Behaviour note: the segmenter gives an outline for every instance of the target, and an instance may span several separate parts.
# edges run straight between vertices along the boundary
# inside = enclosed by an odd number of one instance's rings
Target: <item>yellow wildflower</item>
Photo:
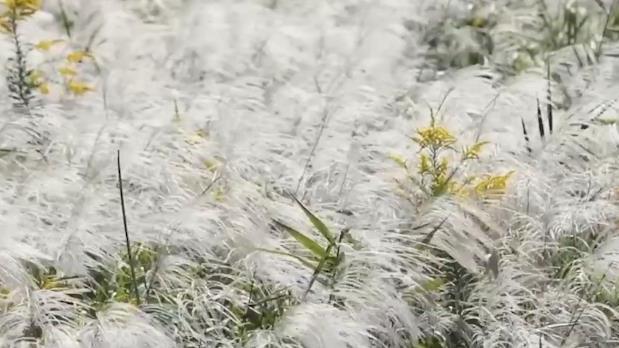
[[[76,81],[72,79],[73,80],[69,80],[67,87],[68,87],[69,91],[76,95],[82,95],[90,91],[93,91],[94,89],[93,87],[87,84],[82,82]]]
[[[486,193],[503,193],[507,186],[508,179],[512,176],[514,172],[510,171],[504,175],[487,176],[475,185],[474,190],[478,195],[482,195]]]
[[[60,75],[61,75],[66,78],[71,78],[76,76],[77,74],[76,70],[68,66],[64,66],[58,69]]]
[[[10,19],[5,15],[0,15],[0,32],[10,32],[12,31],[11,26]]]
[[[44,75],[43,74],[40,70],[33,70],[29,72],[28,77],[29,82],[35,84],[43,79]]]
[[[197,131],[192,135],[187,138],[186,141],[188,144],[193,145],[200,143],[205,140],[208,136],[208,134],[201,129]]]
[[[81,63],[84,59],[88,58],[92,58],[92,56],[89,52],[83,51],[79,50],[81,51],[74,51],[68,54],[67,56],[67,60],[71,63]]]
[[[462,159],[465,160],[474,159],[478,159],[480,154],[483,147],[489,143],[490,142],[483,141],[482,142],[478,142],[469,147],[464,149]]]
[[[418,137],[414,138],[414,141],[418,143],[422,148],[429,147],[435,148],[448,147],[454,144],[456,141],[455,137],[445,128],[443,127],[432,126],[427,128],[420,129],[416,132]]]
[[[32,88],[34,88],[38,89],[40,93],[45,95],[50,93],[49,92],[49,84],[46,82],[45,77],[41,71],[37,70],[34,70],[30,71],[27,78],[27,82],[29,83]]]
[[[426,154],[421,154],[420,156],[419,173],[423,175],[423,174],[431,172],[430,171],[430,166],[431,168],[429,156]]]
[[[48,51],[55,45],[61,42],[62,42],[62,40],[56,39],[54,40],[43,40],[38,42],[35,46],[35,48],[41,51],[45,51],[44,52]]]
[[[401,167],[403,168],[407,168],[406,159],[400,155],[398,154],[392,154],[388,157]]]
[[[226,197],[226,193],[224,189],[222,187],[218,187],[213,191],[212,196],[216,202],[222,202],[224,201]]]
[[[220,166],[220,163],[216,160],[205,159],[203,162],[205,166],[208,171],[213,172]]]
[[[22,17],[29,16],[33,14],[41,8],[41,0],[4,0],[3,2],[6,7],[11,15],[15,15],[18,19]]]
[[[40,93],[44,95],[50,94],[49,93],[50,91],[49,84],[44,82],[45,83],[42,83],[37,87]]]

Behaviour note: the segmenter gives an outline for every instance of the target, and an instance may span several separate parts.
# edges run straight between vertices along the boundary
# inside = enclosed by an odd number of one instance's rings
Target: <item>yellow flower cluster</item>
[[[83,82],[77,81],[73,79],[70,79],[67,83],[67,89],[72,93],[75,95],[82,95],[88,92],[93,91],[95,91],[93,87]]]
[[[49,52],[53,46],[63,42],[63,40],[60,40],[57,39],[53,40],[43,40],[39,42],[35,45],[35,48],[40,51],[47,52]]]
[[[41,0],[0,0],[0,9],[4,8],[4,12],[0,16],[0,29],[15,35],[16,22],[27,17],[31,16],[41,8]],[[70,52],[66,57],[66,64],[58,69],[58,73],[64,80],[64,85],[67,91],[74,95],[82,95],[95,89],[92,86],[83,81],[76,79],[77,73],[77,65],[92,57],[91,53],[81,50]],[[33,70],[28,75],[28,81],[32,87],[38,89],[41,94],[48,94],[50,91],[50,84],[40,70]],[[64,41],[62,40],[43,40],[34,45],[34,48],[42,52],[49,52],[56,45]]]
[[[448,147],[452,145],[456,142],[456,138],[445,128],[433,125],[430,127],[424,128],[417,131],[417,137],[414,138],[414,141],[418,143],[422,148],[434,148],[436,149],[444,147]]]
[[[38,89],[40,93],[45,95],[49,94],[49,84],[46,80],[42,72],[38,70],[32,70],[28,75],[27,80],[31,87],[34,88]]]
[[[462,157],[463,160],[479,159],[479,156],[484,146],[488,144],[488,142],[482,141],[483,142],[478,142],[469,147],[468,147],[463,150]]]
[[[443,195],[448,193],[462,197],[485,197],[489,194],[501,194],[505,191],[509,179],[513,172],[502,175],[486,175],[480,178],[468,178],[462,179],[457,175],[464,163],[470,160],[478,160],[483,149],[489,142],[479,141],[468,147],[465,147],[459,151],[454,147],[457,141],[456,137],[447,129],[436,124],[433,117],[430,127],[423,128],[416,131],[416,135],[412,138],[421,148],[418,159],[417,175],[421,176],[421,182],[428,194],[435,196]],[[405,159],[397,155],[389,156],[400,166],[408,170]],[[459,153],[459,163],[450,162],[458,158],[445,154],[450,151]]]
[[[69,93],[76,95],[81,95],[94,90],[93,86],[77,79],[78,71],[78,66],[88,59],[95,59],[89,52],[81,50],[73,51],[68,53],[65,60],[65,64],[58,68],[58,73],[64,80],[64,85]],[[49,52],[53,46],[54,46],[64,41],[62,40],[42,40],[35,45],[35,48],[42,52]],[[49,85],[46,84],[45,93],[40,89],[43,94],[47,94],[49,91]]]
[[[2,4],[5,9],[4,13],[0,16],[0,27],[4,30],[12,32],[14,27],[12,24],[16,21],[28,17],[32,15],[41,8],[41,0],[2,0],[0,4]]]
[[[503,175],[487,175],[483,178],[475,185],[474,189],[475,193],[479,196],[483,196],[487,194],[502,194],[507,187],[507,183],[508,179],[515,173],[511,171]]]
[[[67,55],[66,60],[67,64],[59,69],[59,73],[65,78],[68,91],[75,95],[82,95],[95,89],[92,86],[84,82],[80,81],[76,79],[77,73],[77,65],[81,64],[87,59],[93,59],[92,55],[86,51],[79,50],[71,52]]]

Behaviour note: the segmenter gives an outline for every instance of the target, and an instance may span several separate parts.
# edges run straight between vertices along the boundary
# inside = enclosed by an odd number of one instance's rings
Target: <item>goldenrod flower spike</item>
[[[46,95],[50,93],[49,85],[45,80],[45,78],[42,72],[38,70],[34,70],[29,73],[28,78],[28,83],[34,88],[38,89],[40,93]]]
[[[35,45],[35,48],[41,51],[43,51],[45,52],[50,50],[51,48],[52,47],[57,44],[63,42],[63,40],[56,39],[54,40],[43,40],[39,42]]]
[[[437,126],[430,127],[418,130],[417,133],[418,137],[414,139],[422,148],[427,147],[432,147],[437,148],[444,147],[448,147],[454,144],[456,141],[455,137],[446,129],[442,127]]]
[[[424,174],[429,173],[431,168],[430,161],[430,160],[427,154],[421,154],[420,157],[419,169],[419,173],[423,175]]]
[[[88,58],[92,58],[92,56],[89,52],[83,51],[76,51],[69,53],[67,56],[67,61],[71,63],[80,63],[85,60],[84,59]]]
[[[0,32],[11,32],[11,26],[10,19],[5,15],[0,15]]]
[[[82,95],[86,93],[94,90],[94,88],[89,85],[85,83],[73,80],[70,80],[67,86],[70,92],[76,95]]]
[[[67,78],[71,78],[76,76],[77,75],[77,71],[74,69],[68,66],[64,66],[60,68],[59,68],[58,72],[64,77]]]
[[[5,7],[8,8],[9,16],[13,17],[13,16],[17,19],[31,15],[41,8],[41,0],[4,0],[3,2]]]
[[[473,145],[470,147],[466,148],[463,152],[463,160],[474,159],[478,159],[481,152],[484,146],[488,144],[490,142],[483,141],[482,142],[478,142]]]
[[[48,95],[50,91],[49,84],[47,83],[41,83],[37,88],[41,94],[46,95]]]
[[[399,165],[399,166],[403,168],[407,168],[407,161],[405,158],[398,154],[393,154],[389,155],[389,158]]]
[[[507,186],[508,179],[512,176],[514,172],[510,171],[504,175],[490,176],[487,177],[475,185],[474,189],[477,194],[482,195],[486,193],[503,193]]]

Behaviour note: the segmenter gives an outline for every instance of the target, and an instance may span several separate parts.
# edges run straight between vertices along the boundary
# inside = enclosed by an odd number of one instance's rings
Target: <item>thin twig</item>
[[[156,276],[160,269],[161,254],[163,250],[167,247],[171,234],[166,237],[163,243],[159,244],[155,250],[155,252],[157,259],[153,268],[151,274],[147,283],[146,284],[145,294],[144,296],[146,300],[148,298],[153,288]],[[192,203],[195,203],[201,197],[210,190],[221,177],[220,176],[216,176],[199,195],[197,195]],[[170,228],[173,230],[176,228]]]
[[[67,15],[64,5],[62,0],[59,0],[58,2],[60,10],[61,10],[61,18],[64,30],[67,35],[68,38],[71,38],[71,22]]]
[[[479,142],[482,133],[483,127],[484,124],[490,112],[496,105],[496,100],[497,102],[499,95],[500,97],[500,92],[498,92],[493,98],[486,106],[480,122],[479,125],[475,139],[475,142]]]
[[[324,265],[329,257],[331,250],[335,244],[331,243],[327,246],[327,247],[325,251],[325,255],[319,262],[313,273],[307,288],[304,293],[301,300],[305,301],[306,298],[314,284],[321,272],[324,266]]]
[[[595,54],[596,59],[600,59],[599,58],[601,54],[604,38],[606,35],[611,16],[615,8],[617,1],[615,0],[612,4],[608,11],[605,22],[603,30],[602,35],[598,44]]]
[[[553,117],[552,94],[551,87],[550,58],[548,58],[547,63],[547,117],[549,130],[549,134],[552,134],[554,121]]]
[[[566,341],[569,337],[586,309],[588,304],[585,303],[581,308],[580,306],[584,299],[584,295],[580,297],[575,310],[570,316],[568,332],[564,335],[559,346],[563,346]],[[599,289],[606,278],[610,269],[615,263],[611,262],[608,267],[606,271],[598,281],[595,287],[595,292],[599,291]],[[578,313],[575,317],[575,315],[578,311]]]
[[[541,139],[544,140],[545,135],[544,124],[543,122],[541,109],[540,105],[539,98],[537,98],[537,115],[538,127]]]
[[[295,195],[297,195],[300,188],[302,182],[311,164],[313,157],[326,127],[329,113],[325,106],[325,110],[323,112],[323,116],[321,122],[320,128],[317,136],[314,142],[309,155],[304,166],[302,173],[298,181],[295,191]]]
[[[120,197],[122,214],[125,237],[128,256],[128,260],[133,284],[136,301],[138,306],[141,304],[140,300],[135,272],[131,250],[130,240],[127,225],[126,211],[125,207],[123,190],[122,185],[122,177],[120,159],[120,149],[117,152],[117,161],[118,177]]]
[[[528,153],[532,153],[532,149],[530,145],[530,139],[528,135],[525,123],[523,119],[521,117],[521,121],[523,133],[526,144],[526,148],[528,152]]]

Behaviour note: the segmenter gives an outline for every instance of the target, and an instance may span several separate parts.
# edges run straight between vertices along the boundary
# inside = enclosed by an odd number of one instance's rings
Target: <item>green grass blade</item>
[[[283,223],[276,220],[273,220],[276,225],[284,229],[295,239],[309,251],[315,255],[319,259],[324,258],[326,254],[324,249],[316,242],[302,233],[295,229]]]
[[[285,252],[274,250],[263,248],[255,248],[255,250],[281,256],[284,256],[293,258],[300,262],[304,265],[311,269],[315,269],[315,265],[313,263],[302,257],[298,256]]]
[[[420,243],[422,247],[425,247],[429,245],[432,240],[434,236],[440,229],[446,221],[447,221],[448,217],[445,217],[438,225],[433,228],[433,230],[428,233]]]
[[[334,237],[326,225],[316,216],[301,202],[297,198],[293,196],[293,198],[302,209],[306,215],[307,215],[311,222],[318,230],[329,242],[331,244],[335,243]]]
[[[135,271],[134,264],[132,256],[131,245],[128,231],[127,222],[127,218],[125,206],[124,196],[122,182],[122,176],[120,156],[120,149],[117,152],[117,161],[118,183],[120,198],[122,216],[123,228],[124,226],[125,239],[128,257],[128,261],[130,270],[131,280],[133,284],[133,288],[136,302],[139,307],[141,304]]]
[[[305,300],[310,291],[321,272],[328,258],[326,255],[325,257],[321,259],[319,263],[316,267],[313,273],[307,288],[304,293],[302,299]],[[333,244],[331,244],[327,247],[326,254],[327,256],[330,252],[333,246]]]

